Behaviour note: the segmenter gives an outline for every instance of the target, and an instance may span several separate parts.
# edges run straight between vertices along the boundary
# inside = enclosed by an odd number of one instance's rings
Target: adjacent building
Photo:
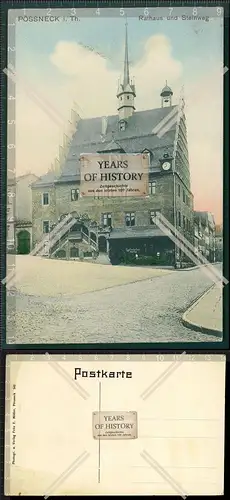
[[[159,107],[142,111],[136,110],[135,100],[138,90],[130,76],[129,65],[127,25],[123,79],[118,83],[117,96],[117,112],[111,116],[77,120],[76,127],[67,147],[61,148],[59,162],[60,168],[49,172],[32,184],[32,221],[33,247],[43,240],[45,253],[49,241],[49,257],[76,258],[90,255],[95,252],[107,252],[112,263],[118,263],[131,254],[151,255],[159,263],[172,264],[185,258],[169,237],[157,227],[154,221],[155,213],[159,212],[192,243],[194,238],[193,195],[191,191],[186,124],[183,98],[177,106],[172,103],[173,92],[167,83],[159,94]],[[80,167],[79,158],[82,153],[118,154],[125,153],[145,153],[149,155],[149,188],[147,197],[108,198],[104,197],[86,198],[80,197]]]
[[[216,225],[215,232],[215,258],[216,262],[222,262],[223,260],[223,227],[220,225]]]
[[[210,213],[210,212],[196,211],[194,213],[194,245],[196,253],[200,253],[211,263],[215,262],[215,223],[213,214]]]
[[[31,184],[39,179],[35,174],[28,173],[24,175],[20,176],[15,179],[9,179],[7,185],[7,246],[8,252],[12,252],[22,254],[27,254],[30,252],[32,245],[32,197]]]

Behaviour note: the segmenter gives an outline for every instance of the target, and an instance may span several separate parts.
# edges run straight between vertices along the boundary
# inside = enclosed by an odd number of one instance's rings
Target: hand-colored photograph
[[[8,31],[9,43],[14,31],[15,50],[9,51],[6,72],[8,86],[8,162],[7,247],[7,326],[6,343],[19,345],[44,344],[111,344],[163,344],[220,343],[223,339],[222,313],[223,275],[223,89],[225,70],[223,64],[223,12],[221,7],[154,9],[99,9],[50,9],[10,11]]]

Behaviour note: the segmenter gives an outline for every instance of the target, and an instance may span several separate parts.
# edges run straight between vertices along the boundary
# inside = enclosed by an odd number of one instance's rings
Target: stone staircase
[[[86,243],[90,245],[90,246],[94,251],[98,251],[98,245],[93,239],[82,230],[81,232],[82,236],[82,240]]]
[[[34,248],[31,252],[31,255],[37,256],[48,257],[50,258],[54,256],[56,252],[62,249],[66,244],[74,232],[71,233],[71,228],[78,223],[79,227],[79,239],[88,245],[92,251],[99,253],[98,239],[101,234],[107,233],[107,228],[101,228],[97,223],[90,220],[87,215],[81,215],[73,213],[74,214],[64,214],[57,223],[53,225],[50,232],[44,235],[42,239]],[[99,257],[104,261],[108,261],[107,255],[99,254]],[[90,231],[95,235],[95,241],[90,235]]]
[[[63,239],[64,236],[64,239],[72,226],[76,223],[76,219],[70,214],[67,214],[64,218],[54,225],[51,231],[45,235],[42,239],[34,248],[31,252],[31,255],[38,256],[50,256],[57,250]]]

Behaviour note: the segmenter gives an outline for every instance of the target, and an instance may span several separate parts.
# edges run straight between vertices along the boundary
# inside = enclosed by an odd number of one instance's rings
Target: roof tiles
[[[159,164],[159,158],[162,158],[164,153],[166,152],[172,155],[176,128],[176,121],[171,126],[169,130],[160,138],[152,133],[153,128],[161,122],[172,110],[175,106],[171,107],[161,108],[135,112],[127,121],[127,125],[125,130],[119,130],[119,119],[118,115],[108,116],[106,134],[102,136],[102,117],[82,119],[78,122],[76,132],[74,133],[66,159],[60,175],[55,177],[54,172],[49,172],[35,183],[34,187],[60,182],[75,181],[79,179],[80,171],[80,165],[79,158],[81,154],[88,153],[96,153],[100,151],[112,149],[114,143],[119,145],[126,153],[140,153],[146,148],[154,153],[151,162],[151,168],[158,168]]]

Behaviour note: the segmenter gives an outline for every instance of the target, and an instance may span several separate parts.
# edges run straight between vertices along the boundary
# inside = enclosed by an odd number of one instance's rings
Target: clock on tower
[[[171,163],[167,161],[166,161],[162,163],[162,168],[165,172],[166,171],[170,170],[171,166]]]
[[[162,160],[161,161],[161,167],[162,171],[163,171],[167,172],[171,170],[172,166],[172,162],[171,159],[167,159],[169,158]]]

